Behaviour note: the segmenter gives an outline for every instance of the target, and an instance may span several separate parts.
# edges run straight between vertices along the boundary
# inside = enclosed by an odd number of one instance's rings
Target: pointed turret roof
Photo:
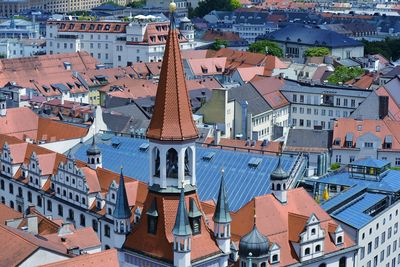
[[[177,214],[173,231],[174,236],[188,236],[192,234],[187,211],[186,208],[185,200],[184,189],[182,188],[179,201]]]
[[[131,217],[131,211],[129,207],[127,195],[125,187],[124,178],[121,168],[121,171],[119,185],[117,193],[116,203],[115,208],[113,213],[113,217],[119,219],[126,219]]]
[[[164,54],[160,76],[153,115],[147,133],[147,138],[151,139],[171,141],[179,141],[191,139],[196,139],[198,136],[198,132],[192,117],[192,111],[188,95],[180,51],[179,38],[178,32],[176,28],[174,15],[172,11],[170,27]]]
[[[285,180],[289,178],[289,174],[283,169],[281,161],[281,156],[279,156],[278,164],[276,168],[271,174],[270,178],[272,179],[270,180]]]
[[[95,136],[93,136],[92,143],[91,145],[86,152],[88,156],[89,155],[97,155],[101,153],[100,149],[97,146],[95,142]]]
[[[220,186],[215,212],[213,218],[214,222],[219,223],[228,223],[232,221],[229,211],[229,207],[227,199],[225,187],[224,182],[224,173],[222,170],[222,174]]]

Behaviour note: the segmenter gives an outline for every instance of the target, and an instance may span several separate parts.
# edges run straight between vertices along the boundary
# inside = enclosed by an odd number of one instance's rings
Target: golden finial
[[[171,13],[174,13],[176,10],[176,3],[172,1],[169,6],[169,9]]]

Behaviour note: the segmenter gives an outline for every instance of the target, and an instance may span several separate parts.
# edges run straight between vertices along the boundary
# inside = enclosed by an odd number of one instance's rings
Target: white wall
[[[43,249],[40,249],[36,251],[28,258],[22,263],[18,266],[25,267],[30,267],[35,266],[52,263],[63,260],[68,259],[66,256],[59,254]]]

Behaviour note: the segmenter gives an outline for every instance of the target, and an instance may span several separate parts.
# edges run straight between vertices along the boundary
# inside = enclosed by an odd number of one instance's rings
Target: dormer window
[[[200,234],[201,232],[201,218],[202,214],[199,210],[195,202],[194,198],[190,198],[189,203],[189,211],[188,215],[190,223],[192,230],[192,234],[195,235]]]
[[[148,221],[148,233],[151,234],[155,235],[157,231],[157,224],[158,218],[157,203],[155,198],[154,198],[151,204],[151,205],[150,209],[146,212]]]
[[[86,24],[81,24],[81,30],[85,30],[86,28]]]
[[[113,192],[111,195],[112,200],[115,200],[115,194]]]
[[[106,24],[105,26],[105,30],[108,30],[106,31],[110,30],[110,24]]]
[[[97,210],[101,210],[101,201],[97,201],[96,204],[96,206]]]
[[[338,236],[336,242],[338,245],[343,243],[343,237],[342,236]]]
[[[312,229],[311,230],[311,235],[315,235],[316,233],[316,229],[314,228]]]
[[[201,67],[202,71],[203,74],[207,74],[208,72],[208,68],[206,66],[202,65]]]

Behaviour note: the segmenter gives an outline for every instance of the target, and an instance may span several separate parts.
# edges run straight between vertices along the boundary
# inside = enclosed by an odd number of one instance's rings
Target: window
[[[369,242],[368,245],[368,249],[367,254],[370,254],[372,250],[372,242]]]
[[[63,217],[63,206],[60,204],[58,204],[58,215],[62,217]]]
[[[13,184],[10,183],[9,186],[9,193],[12,194],[13,194],[13,190],[14,192],[13,188]]]
[[[295,94],[293,94],[293,98],[292,99],[294,103],[297,102],[297,95]]]
[[[272,257],[272,263],[275,263],[279,261],[278,254],[274,254]]]
[[[27,193],[28,202],[32,202],[32,194],[29,190]]]
[[[38,207],[42,207],[42,199],[40,195],[38,195],[37,198],[37,205]]]
[[[387,248],[386,253],[388,258],[390,256],[391,252],[391,245],[388,245]]]
[[[353,99],[351,99],[351,107],[355,107],[355,100]]]
[[[304,103],[304,95],[300,95],[300,103]]]
[[[339,267],[346,267],[346,259],[347,261],[346,257],[342,257],[341,259],[340,257],[339,263]]]
[[[292,113],[297,113],[297,107],[293,107],[292,109]]]
[[[400,166],[400,158],[395,158],[395,164],[396,166]]]
[[[310,253],[310,248],[306,248],[305,251],[305,255],[309,255]]]
[[[98,223],[96,219],[93,219],[92,222],[92,227],[95,232],[98,232]]]
[[[108,237],[110,237],[110,226],[106,224],[104,227],[105,236]]]
[[[341,155],[336,155],[336,163],[341,163]]]
[[[375,250],[379,245],[379,236],[375,238],[374,247]]]
[[[1,190],[4,190],[5,186],[4,180],[1,180],[0,182],[0,186]]]
[[[74,211],[71,209],[69,209],[68,214],[68,220],[74,221]]]
[[[364,147],[369,148],[373,148],[373,143],[371,142],[365,142]]]
[[[307,108],[307,114],[311,115],[310,114],[312,113],[312,109],[311,108]]]
[[[321,250],[321,246],[319,245],[318,244],[315,248],[315,252],[320,252]]]
[[[84,214],[81,214],[80,217],[80,225],[84,227],[85,225],[86,227],[86,222]]]
[[[383,244],[385,242],[386,232],[382,232],[381,237],[381,244]]]
[[[304,121],[305,120],[301,119],[299,121],[299,126],[304,126]]]
[[[383,249],[380,253],[380,261],[381,263],[384,259],[384,251]]]
[[[389,227],[388,232],[388,238],[387,236],[388,239],[391,238],[392,234],[392,227]]]
[[[47,202],[47,209],[48,211],[52,211],[53,209],[53,207],[50,199],[48,199]]]
[[[360,249],[360,259],[363,259],[365,256],[365,249],[366,248],[362,247]]]

